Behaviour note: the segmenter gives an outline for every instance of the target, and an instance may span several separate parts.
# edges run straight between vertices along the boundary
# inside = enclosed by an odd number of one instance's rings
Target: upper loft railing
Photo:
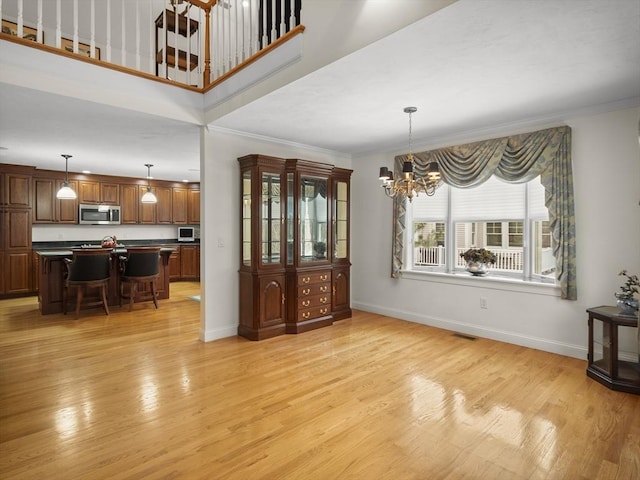
[[[285,41],[303,31],[304,27],[300,24],[301,0],[0,0],[1,38],[142,76],[170,82],[191,89],[205,91]]]

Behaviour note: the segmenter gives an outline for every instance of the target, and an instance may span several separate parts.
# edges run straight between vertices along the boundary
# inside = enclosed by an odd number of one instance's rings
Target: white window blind
[[[529,187],[528,193],[529,203],[529,220],[544,221],[548,220],[548,210],[545,204],[545,190],[540,181],[540,177],[537,177],[528,183]]]
[[[422,194],[414,198],[411,204],[412,214],[414,221],[446,221],[447,215],[448,194],[449,186],[445,184],[441,184],[438,188],[433,196],[427,196]]]
[[[509,184],[501,181],[492,176],[489,180],[477,187],[469,189],[452,189],[452,220],[457,221],[495,221],[525,218],[525,184]]]

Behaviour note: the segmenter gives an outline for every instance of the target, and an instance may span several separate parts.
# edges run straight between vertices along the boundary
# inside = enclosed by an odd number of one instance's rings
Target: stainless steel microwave
[[[119,224],[121,223],[120,206],[106,205],[79,204],[79,224],[104,225]]]

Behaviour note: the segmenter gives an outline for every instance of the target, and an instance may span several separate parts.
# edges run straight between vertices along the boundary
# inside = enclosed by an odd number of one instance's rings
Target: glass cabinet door
[[[612,355],[610,347],[611,347],[611,324],[596,318],[593,318],[593,338],[591,363],[596,367],[610,377],[612,374]]]
[[[286,241],[287,247],[287,265],[292,265],[294,258],[294,228],[295,224],[294,219],[294,210],[295,182],[293,173],[287,173],[287,212],[286,233],[287,237]]]
[[[302,176],[300,180],[300,188],[298,218],[299,222],[299,259],[301,263],[327,260],[327,248],[328,232],[327,227],[328,215],[327,178],[308,177]]]
[[[343,260],[348,258],[348,198],[348,184],[344,181],[337,181],[335,184],[335,206],[334,217],[335,221],[334,236],[334,260]]]
[[[251,214],[251,171],[245,171],[242,176],[242,237],[241,241],[242,249],[242,263],[246,266],[251,266],[251,257],[252,253],[251,248],[251,223],[252,219]]]
[[[272,264],[281,262],[281,247],[282,243],[281,234],[282,210],[281,199],[281,179],[280,174],[276,173],[262,172],[261,207],[261,260],[262,264]]]

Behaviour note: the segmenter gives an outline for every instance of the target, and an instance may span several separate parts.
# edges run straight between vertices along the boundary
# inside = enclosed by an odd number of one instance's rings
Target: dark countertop
[[[68,250],[72,248],[79,248],[84,245],[91,245],[96,247],[100,247],[100,240],[94,241],[83,241],[75,240],[73,241],[61,241],[39,242],[32,242],[32,249],[37,251],[42,250]],[[183,245],[200,245],[199,239],[194,242],[178,242],[177,239],[155,239],[139,240],[128,239],[124,240],[118,240],[118,246],[122,245],[125,249],[128,246],[171,246],[173,247]]]
[[[69,257],[73,255],[72,249],[54,249],[36,250],[34,249],[37,254],[43,257]],[[126,247],[119,247],[111,251],[114,254],[124,254],[127,252]],[[170,253],[175,251],[175,249],[170,247],[161,247],[160,252],[163,253]]]

